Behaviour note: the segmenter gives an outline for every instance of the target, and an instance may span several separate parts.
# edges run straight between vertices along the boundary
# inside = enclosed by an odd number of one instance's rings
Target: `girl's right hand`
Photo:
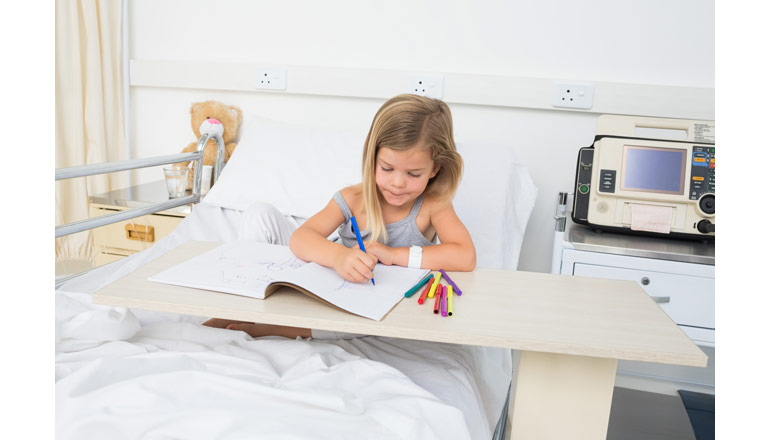
[[[339,252],[334,261],[333,267],[338,274],[348,281],[359,283],[369,281],[373,276],[373,270],[377,262],[377,258],[364,252],[357,248],[346,248]]]

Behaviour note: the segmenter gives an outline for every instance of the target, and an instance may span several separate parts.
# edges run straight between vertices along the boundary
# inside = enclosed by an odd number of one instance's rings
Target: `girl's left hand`
[[[376,257],[379,261],[381,263],[389,266],[393,264],[394,256],[394,248],[385,245],[379,242],[375,242],[370,244],[366,248],[366,252]]]

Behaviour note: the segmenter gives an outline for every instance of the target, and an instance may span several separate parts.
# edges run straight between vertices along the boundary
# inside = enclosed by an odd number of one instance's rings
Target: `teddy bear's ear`
[[[235,106],[230,106],[230,110],[237,119],[239,125],[242,121],[242,111],[239,107]]]
[[[191,105],[190,112],[192,114],[194,114],[203,103],[201,102],[196,102],[198,103],[194,103]]]

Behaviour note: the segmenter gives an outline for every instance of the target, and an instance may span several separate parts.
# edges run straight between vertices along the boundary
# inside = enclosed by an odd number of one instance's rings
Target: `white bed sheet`
[[[334,341],[252,338],[241,332],[209,328],[198,325],[206,318],[90,304],[90,294],[189,240],[227,241],[250,235],[244,212],[200,203],[175,231],[150,249],[94,270],[59,287],[56,297],[56,367],[57,437],[69,438],[153,438],[235,438],[258,432],[261,438],[409,438],[476,439],[491,438],[505,400],[511,376],[510,350],[372,337]]]

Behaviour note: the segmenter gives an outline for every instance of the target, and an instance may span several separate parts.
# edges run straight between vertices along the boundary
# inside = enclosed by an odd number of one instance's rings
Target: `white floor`
[[[614,386],[630,389],[672,396],[678,395],[678,390],[684,390],[709,394],[715,394],[715,387],[693,382],[679,382],[660,380],[652,380],[648,378],[633,375],[617,374]]]
[[[607,440],[647,440],[651,439],[670,440],[696,440],[685,408],[679,396],[674,396],[630,389],[619,387],[614,390],[612,406],[608,428]]]
[[[713,347],[701,347],[709,357],[709,365],[705,368],[680,367],[642,363],[619,363],[607,436],[607,440],[645,440],[649,439],[672,440],[696,440],[687,412],[678,391],[684,390],[715,395],[714,364],[715,353]]]

